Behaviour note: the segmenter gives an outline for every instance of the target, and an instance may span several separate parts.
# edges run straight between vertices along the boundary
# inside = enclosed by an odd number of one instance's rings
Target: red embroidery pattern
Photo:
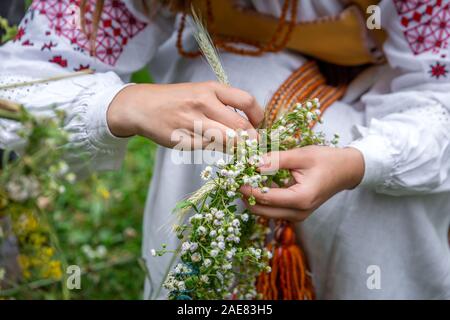
[[[434,63],[436,64],[430,65],[430,68],[429,73],[431,77],[438,79],[441,77],[442,77],[446,78],[447,76],[448,71],[446,67],[446,64],[442,64],[439,62]]]
[[[80,64],[78,68],[74,68],[74,71],[80,71],[85,70],[90,68],[90,65],[88,64],[86,65]]]
[[[404,29],[404,34],[413,53],[416,55],[426,52],[431,52],[437,54],[448,47],[448,40],[450,37],[450,6],[447,0],[393,0],[398,13],[401,18],[400,22]]]
[[[106,0],[98,29],[96,41],[94,56],[104,63],[111,65],[115,65],[128,41],[145,28],[147,24],[136,19],[121,1],[117,0]],[[32,9],[47,17],[50,23],[50,26],[58,36],[62,36],[68,39],[75,48],[83,51],[90,52],[91,44],[88,37],[81,29],[79,25],[79,4],[80,0],[33,0]],[[92,14],[94,10],[96,0],[89,0],[86,9],[86,27],[88,34],[92,27]]]
[[[18,30],[14,38],[14,41],[18,41],[22,40],[22,39],[25,34],[25,28],[21,26],[19,26]]]
[[[22,46],[34,46],[34,43],[29,40],[26,40],[22,42]]]

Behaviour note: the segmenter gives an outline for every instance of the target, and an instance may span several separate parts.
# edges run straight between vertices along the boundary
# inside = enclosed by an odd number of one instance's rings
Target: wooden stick
[[[79,71],[73,73],[55,76],[47,78],[18,83],[0,86],[0,90],[4,90],[9,89],[21,87],[34,85],[35,84],[45,83],[48,82],[61,80],[65,79],[94,73],[94,71],[90,69],[87,69]]]

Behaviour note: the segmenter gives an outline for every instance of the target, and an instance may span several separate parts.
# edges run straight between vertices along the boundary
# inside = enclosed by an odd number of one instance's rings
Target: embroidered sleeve
[[[139,15],[132,11],[131,1],[105,0],[104,9],[100,21],[95,42],[90,41],[80,26],[80,15],[79,0],[34,0],[19,26],[16,38],[0,47],[0,85],[35,79],[40,79],[86,69],[94,70],[95,74],[51,82],[31,87],[24,87],[18,90],[0,90],[0,97],[21,103],[34,112],[39,112],[51,103],[66,111],[67,117],[66,130],[70,132],[72,152],[68,156],[75,165],[81,167],[80,159],[85,159],[82,164],[88,164],[93,169],[112,169],[118,167],[124,154],[127,140],[114,137],[109,130],[106,120],[106,114],[110,101],[125,86],[121,78],[126,79],[134,71],[144,66],[157,51],[159,43],[170,34],[165,28],[169,25],[160,21],[163,17],[156,19],[154,23],[149,23],[143,14]],[[13,123],[3,120],[0,123],[0,144],[4,146],[21,144],[14,132],[19,128]],[[96,1],[88,0],[86,11],[86,29],[88,35],[92,27],[92,15]]]
[[[357,140],[349,145],[360,150],[364,156],[366,169],[362,184],[373,188],[378,192],[393,195],[404,195],[450,191],[450,114],[450,76],[449,72],[450,0],[383,0],[381,4],[381,13],[383,17],[383,25],[389,36],[384,46],[384,52],[391,68],[396,70],[396,75],[390,84],[390,94],[375,95],[370,93],[363,98],[368,116],[367,128],[357,128]]]

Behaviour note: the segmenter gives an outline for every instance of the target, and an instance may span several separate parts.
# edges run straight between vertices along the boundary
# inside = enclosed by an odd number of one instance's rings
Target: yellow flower
[[[44,271],[43,269],[42,275],[46,278],[52,278],[56,280],[58,280],[62,278],[62,271],[61,262],[57,260],[51,260],[48,264]]]
[[[39,233],[32,233],[30,236],[30,241],[34,246],[39,247],[47,241],[46,237]]]
[[[43,249],[42,247],[42,252],[44,256],[48,257],[52,257],[54,253],[54,249],[50,247],[44,247]]]
[[[110,193],[105,187],[101,186],[97,189],[97,190],[101,197],[105,199],[106,200],[108,200],[110,197]]]

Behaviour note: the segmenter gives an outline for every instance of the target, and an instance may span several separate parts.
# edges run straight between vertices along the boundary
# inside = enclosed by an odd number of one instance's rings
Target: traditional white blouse
[[[212,75],[200,70],[199,63],[180,58],[175,47],[175,36],[176,17],[161,11],[150,21],[143,13],[141,0],[106,0],[97,38],[94,57],[89,54],[89,43],[79,26],[77,17],[78,7],[68,0],[34,0],[19,28],[16,38],[0,47],[0,85],[67,73],[88,68],[95,70],[94,74],[18,89],[0,90],[0,97],[22,103],[31,111],[48,112],[48,104],[54,104],[68,113],[65,129],[71,133],[71,142],[74,152],[68,155],[70,162],[81,169],[97,170],[118,168],[124,156],[127,139],[114,137],[109,130],[106,121],[106,112],[110,102],[129,79],[131,73],[151,62],[152,73],[159,82],[185,81],[202,81],[212,79]],[[370,68],[354,80],[342,102],[353,107],[363,119],[357,122],[352,136],[343,136],[343,144],[357,148],[364,154],[365,174],[360,187],[382,195],[401,196],[402,201],[413,201],[416,207],[426,208],[432,193],[448,199],[450,188],[450,73],[450,51],[448,42],[450,37],[450,1],[382,0],[381,5],[382,27],[390,34],[383,48],[389,64]],[[224,53],[223,58],[233,84],[252,93],[262,105],[268,100],[268,88],[273,91],[289,74],[285,70],[298,68],[306,59],[296,54],[286,51],[257,58],[242,57]],[[429,226],[413,226],[416,236],[441,248],[428,264],[438,264],[438,281],[432,281],[431,290],[400,290],[398,295],[389,290],[376,297],[387,298],[417,297],[450,298],[450,257],[445,232],[450,224],[450,200],[438,199],[443,213],[439,216],[440,230],[437,236]],[[304,21],[337,14],[344,8],[346,0],[299,0],[299,20]],[[331,298],[355,297],[351,290],[342,295],[339,290],[350,286],[352,276],[337,267],[350,282],[344,284],[319,274],[316,283],[320,297]],[[0,146],[21,145],[15,133],[18,126],[9,120],[0,120]],[[278,15],[282,4],[280,0],[247,0],[260,12]],[[196,47],[189,29],[184,40],[188,50]],[[368,211],[377,211],[376,202],[394,198],[386,197],[366,205]],[[88,155],[90,160],[81,162],[79,154]],[[371,296],[355,289],[362,298]],[[310,254],[314,271],[314,254]],[[289,67],[276,69],[281,64]],[[425,254],[416,259],[427,259]],[[327,239],[328,245],[336,240]],[[435,261],[439,254],[443,259]]]

